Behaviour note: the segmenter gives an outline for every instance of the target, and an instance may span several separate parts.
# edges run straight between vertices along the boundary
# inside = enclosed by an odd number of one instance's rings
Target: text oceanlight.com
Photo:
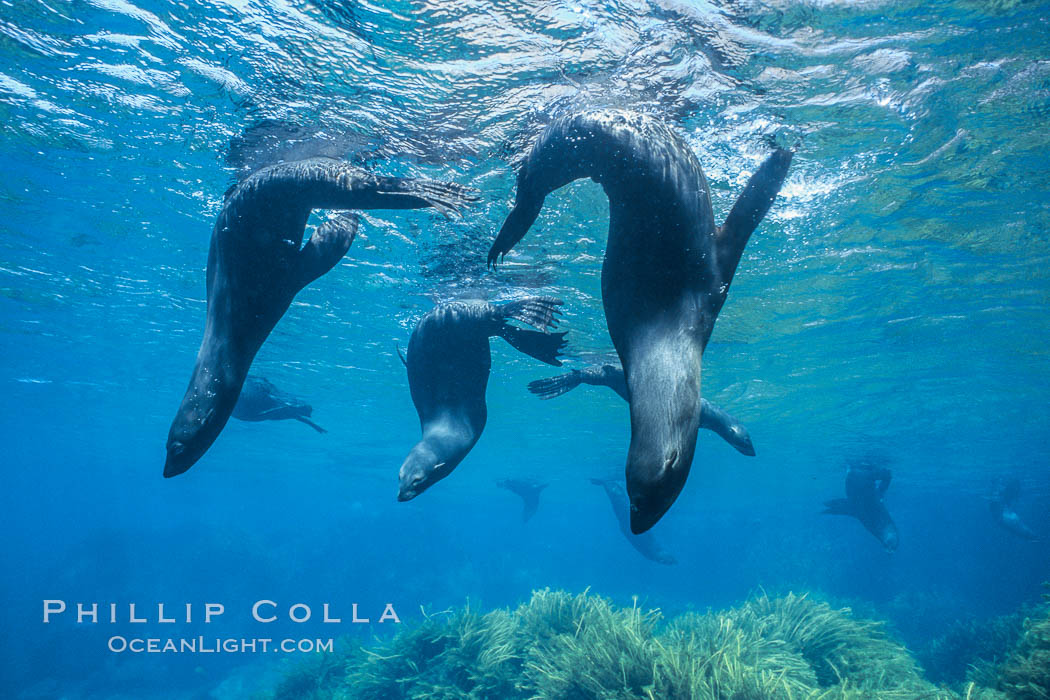
[[[165,639],[153,638],[128,638],[121,636],[112,636],[107,643],[109,651],[117,653],[195,653],[199,654],[216,653],[255,653],[260,652],[301,653],[326,652],[331,653],[333,649],[333,639],[290,639],[276,640],[268,638],[206,638],[202,636],[194,638]]]

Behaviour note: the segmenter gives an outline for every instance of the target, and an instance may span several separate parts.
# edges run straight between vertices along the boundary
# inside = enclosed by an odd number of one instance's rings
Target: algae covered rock
[[[879,623],[855,618],[848,608],[837,609],[803,595],[757,596],[734,608],[715,612],[683,614],[665,622],[659,610],[633,604],[619,607],[606,598],[586,592],[576,595],[547,589],[534,592],[528,602],[517,607],[480,614],[469,607],[426,616],[421,623],[406,626],[387,643],[351,651],[334,659],[296,668],[271,696],[278,700],[380,699],[535,700],[957,700],[1002,700],[1016,697],[971,684],[961,694],[929,683],[906,648],[891,638]],[[1032,654],[1046,653],[1044,628],[1032,625]]]
[[[1046,606],[1038,616],[1025,620],[1025,630],[1016,648],[1000,669],[999,688],[1012,700],[1050,700],[1050,606]]]

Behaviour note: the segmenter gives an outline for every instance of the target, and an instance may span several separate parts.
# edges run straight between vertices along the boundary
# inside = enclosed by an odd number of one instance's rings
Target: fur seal
[[[187,471],[215,441],[230,416],[255,355],[300,290],[333,268],[348,250],[356,232],[355,218],[320,227],[300,249],[308,217],[312,209],[410,209],[432,207],[447,215],[477,198],[470,189],[450,183],[378,176],[344,162],[326,158],[313,158],[264,168],[229,189],[212,234],[207,270],[207,315],[204,336],[187,390],[169,431],[164,477],[172,477]]]
[[[547,400],[568,392],[581,384],[597,385],[609,387],[627,402],[629,400],[623,370],[620,366],[612,364],[604,364],[574,370],[570,373],[529,382],[528,389],[543,400]],[[743,424],[726,412],[706,399],[701,398],[701,410],[700,429],[706,429],[716,433],[739,452],[747,456],[755,456],[755,450],[748,430]]]
[[[255,422],[260,421],[293,419],[310,426],[321,434],[329,432],[309,419],[312,414],[312,406],[299,399],[278,389],[269,381],[262,377],[249,375],[244,383],[231,417],[244,421]]]
[[[663,548],[652,532],[637,534],[632,533],[630,525],[629,502],[623,482],[616,480],[591,478],[591,483],[603,487],[615,515],[621,531],[630,544],[647,559],[666,565],[673,565],[678,564],[676,558]]]
[[[852,464],[848,467],[846,477],[846,498],[826,501],[823,514],[845,515],[857,518],[865,528],[881,542],[887,552],[895,552],[899,542],[898,531],[883,502],[884,495],[889,486],[892,476],[891,471],[880,464],[864,461]]]
[[[534,516],[538,508],[540,493],[550,484],[528,479],[503,479],[496,482],[497,486],[513,493],[520,497],[523,502],[522,521],[527,522]]]
[[[1013,534],[1029,541],[1038,541],[1038,537],[1022,520],[1014,509],[1014,504],[1020,494],[1020,483],[1017,478],[999,480],[997,484],[990,503],[990,509],[997,522],[1001,526]]]
[[[489,337],[500,336],[518,350],[551,365],[561,366],[558,356],[565,344],[564,333],[548,333],[557,323],[555,315],[563,301],[547,297],[534,297],[499,305],[481,301],[459,301],[440,304],[425,315],[418,323],[409,341],[407,356],[401,358],[406,367],[412,399],[420,419],[422,438],[411,450],[400,469],[398,501],[408,501],[448,475],[463,459],[479,439],[487,418],[485,395],[491,364]],[[509,319],[517,320],[541,330],[529,331],[509,325]]]
[[[700,399],[701,358],[748,239],[771,206],[787,174],[792,154],[781,148],[772,153],[750,179],[721,227],[716,226],[706,180],[696,156],[676,133],[651,116],[616,110],[595,110],[555,119],[542,133],[518,171],[516,201],[489,251],[488,262],[492,266],[521,240],[537,218],[547,194],[575,180],[589,176],[603,187],[609,199],[609,232],[602,272],[602,294],[608,329],[624,370],[630,407],[631,437],[626,466],[632,532],[643,533],[662,517],[682,490],[692,463],[701,416]]]

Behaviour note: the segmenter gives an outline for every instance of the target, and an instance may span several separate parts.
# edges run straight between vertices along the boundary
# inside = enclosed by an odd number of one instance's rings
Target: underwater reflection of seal
[[[892,476],[891,471],[883,466],[860,462],[849,466],[846,477],[846,498],[826,501],[824,514],[846,515],[858,519],[865,528],[880,541],[888,552],[895,552],[899,543],[898,531],[883,502],[884,495],[889,486]]]
[[[694,154],[671,129],[649,116],[614,110],[596,110],[560,118],[547,127],[525,159],[518,174],[516,202],[487,255],[492,266],[519,242],[535,221],[549,193],[577,179],[589,177],[602,185],[609,199],[609,233],[602,273],[602,295],[609,332],[625,372],[630,408],[631,438],[626,467],[627,487],[631,503],[631,530],[641,534],[661,518],[682,491],[692,463],[701,416],[700,390],[701,358],[747,241],[779,192],[793,155],[784,149],[775,150],[752,176],[721,227],[716,227],[706,180]]]
[[[550,485],[529,479],[503,479],[496,482],[497,486],[507,490],[519,496],[523,501],[522,522],[528,522],[537,512],[541,492]]]
[[[480,436],[487,419],[485,394],[491,365],[489,338],[498,335],[520,351],[549,364],[561,366],[558,356],[565,344],[564,333],[547,333],[557,323],[555,316],[562,301],[547,297],[535,297],[499,305],[481,301],[458,301],[441,304],[426,314],[418,323],[409,342],[407,356],[402,358],[407,370],[412,399],[420,419],[423,438],[413,447],[400,469],[398,501],[409,501],[446,476],[465,458]],[[509,325],[508,319],[521,321],[541,330],[529,331]]]
[[[542,399],[547,400],[563,394],[582,384],[605,386],[610,388],[626,401],[628,400],[627,390],[623,370],[620,366],[611,364],[591,366],[565,374],[529,382],[528,389]],[[702,398],[700,428],[715,432],[739,452],[747,456],[755,456],[755,450],[749,432],[744,425],[719,407]]]
[[[659,563],[667,565],[677,564],[676,558],[663,548],[652,532],[633,534],[630,527],[629,502],[623,482],[617,480],[591,478],[591,483],[603,487],[614,513],[622,533],[631,545],[646,558]]]
[[[1017,478],[1000,480],[997,484],[990,503],[990,509],[998,524],[1013,534],[1029,541],[1038,541],[1038,536],[1022,520],[1014,508],[1015,503],[1020,494],[1020,483]]]
[[[296,420],[310,426],[320,433],[329,432],[310,420],[312,406],[289,394],[280,390],[265,378],[249,375],[243,386],[231,416],[241,421],[254,422],[273,420]]]
[[[320,227],[300,250],[300,246],[311,209],[411,209],[433,207],[447,215],[477,198],[471,189],[450,183],[377,176],[343,162],[325,158],[311,158],[261,169],[229,190],[213,231],[207,268],[207,315],[204,335],[191,380],[168,435],[164,477],[173,477],[186,471],[206,453],[229,419],[255,355],[300,290],[333,268],[348,250],[356,233],[356,220],[343,218],[342,223]]]

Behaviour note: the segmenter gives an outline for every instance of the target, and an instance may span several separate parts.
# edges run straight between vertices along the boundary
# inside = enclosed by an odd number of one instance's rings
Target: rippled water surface
[[[1050,577],[1048,545],[1010,539],[991,523],[985,499],[999,476],[1019,476],[1024,488],[1018,508],[1034,529],[1050,536],[1047,409],[1050,390],[1050,6],[1036,2],[591,2],[160,2],[18,0],[0,5],[0,456],[6,474],[3,595],[11,608],[0,644],[6,686],[30,697],[208,697],[244,659],[130,659],[105,652],[108,629],[40,624],[40,600],[230,602],[224,633],[245,635],[250,626],[231,612],[261,597],[395,601],[407,612],[474,599],[506,605],[543,586],[641,596],[673,609],[737,601],[755,588],[806,588],[875,606],[909,634],[917,615],[936,621],[1013,609]],[[419,432],[396,347],[434,302],[472,293],[499,301],[541,293],[563,297],[575,368],[610,356],[598,284],[609,208],[598,185],[580,181],[552,195],[534,230],[495,273],[484,269],[485,254],[513,199],[515,165],[541,128],[560,114],[595,105],[648,111],[673,124],[697,153],[709,180],[718,221],[774,143],[797,150],[787,183],[748,247],[704,358],[704,394],[748,424],[759,455],[750,460],[703,434],[687,490],[657,531],[681,563],[668,568],[642,560],[621,538],[601,494],[586,478],[621,471],[629,433],[625,407],[613,393],[585,388],[546,404],[524,391],[526,382],[554,372],[494,340],[487,432],[454,475],[411,504],[395,503],[397,467]],[[161,480],[164,440],[201,340],[208,241],[224,193],[237,178],[271,161],[321,154],[347,158],[383,174],[451,180],[479,188],[482,200],[453,221],[425,212],[367,212],[354,246],[336,269],[302,292],[257,357],[254,370],[310,402],[328,436],[289,423],[231,423],[205,458],[184,478]],[[902,532],[900,552],[889,557],[857,525],[818,517],[822,501],[840,495],[845,459],[872,451],[889,457],[896,475],[888,498]],[[521,526],[514,497],[492,485],[508,475],[551,481],[535,520]]]

